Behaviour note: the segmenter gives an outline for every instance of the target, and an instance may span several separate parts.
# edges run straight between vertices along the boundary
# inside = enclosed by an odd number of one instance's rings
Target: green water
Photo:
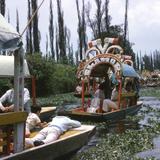
[[[160,113],[160,103],[159,99],[160,93],[160,88],[149,88],[147,89],[145,88],[141,90],[140,96],[145,96],[141,99],[144,101],[144,105],[137,115],[133,117],[128,117],[124,120],[115,124],[110,125],[106,123],[93,123],[89,122],[87,123],[96,125],[97,129],[96,135],[93,137],[89,143],[89,146],[81,150],[69,159],[72,160],[136,160],[140,159],[135,156],[136,153],[147,150],[153,148],[153,138],[160,135],[160,119],[159,121]],[[147,158],[151,160],[155,158]],[[154,96],[156,98],[150,98]]]

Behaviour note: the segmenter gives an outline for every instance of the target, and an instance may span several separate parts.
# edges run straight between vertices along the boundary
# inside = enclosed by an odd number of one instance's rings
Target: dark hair
[[[40,112],[41,111],[41,107],[39,106],[31,106],[31,112],[33,113],[37,113],[39,111]]]
[[[103,90],[104,88],[104,83],[102,83],[99,85],[99,89]]]
[[[14,85],[14,80],[13,77],[10,81],[11,84]]]

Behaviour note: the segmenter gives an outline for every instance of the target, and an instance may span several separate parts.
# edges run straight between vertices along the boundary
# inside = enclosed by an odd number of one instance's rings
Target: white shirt
[[[71,120],[70,118],[63,116],[56,116],[56,118],[55,116],[49,124],[48,127],[53,127],[51,126],[56,127],[59,129],[60,129],[61,133],[62,133],[72,128],[76,128],[81,126],[81,123],[80,122],[75,120]]]
[[[41,121],[37,114],[33,113],[29,113],[29,114],[26,121],[26,125],[30,131],[31,130],[34,129],[38,123],[41,123]]]
[[[80,94],[81,94],[82,90],[82,87],[78,85],[76,88],[76,92]]]
[[[91,103],[90,107],[96,108],[97,109],[100,105],[100,101],[101,99],[105,99],[105,96],[103,90],[99,89],[97,89],[94,95],[94,97],[91,101]]]
[[[117,101],[118,97],[118,90],[117,92],[116,88],[114,88],[111,95],[111,100],[113,101]]]
[[[14,102],[14,90],[12,89],[8,89],[10,90],[7,90],[5,94],[1,96],[3,97],[0,98],[0,109],[2,109],[3,111],[4,107],[2,104],[2,103],[7,101],[8,103],[13,104]],[[30,101],[30,96],[29,92],[27,88],[24,88],[24,105],[27,101],[28,102],[29,99]]]

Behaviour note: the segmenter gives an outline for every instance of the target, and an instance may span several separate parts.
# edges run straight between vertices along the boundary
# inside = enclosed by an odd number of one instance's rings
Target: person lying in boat
[[[5,94],[1,96],[0,101],[0,113],[7,112],[15,111],[14,110],[14,88],[13,90],[14,83],[14,79],[11,79],[11,82],[10,80],[12,88],[8,90],[7,90]],[[24,110],[28,112],[29,114],[31,111],[31,109],[29,101],[30,99],[30,94],[28,89],[26,88],[24,88]],[[4,105],[5,104],[7,105]]]
[[[116,104],[116,103],[109,99],[105,99],[104,90],[104,85],[105,84],[101,83],[96,91],[94,95],[94,97],[91,101],[91,104],[89,108],[87,108],[87,112],[95,113],[98,112],[108,112],[112,110],[112,109],[116,109],[119,107]]]
[[[32,106],[31,109],[31,114],[30,112],[27,118],[26,123],[25,136],[26,138],[30,136],[31,130],[33,130],[38,127],[39,128],[44,128],[46,126],[47,122],[44,122],[42,123],[39,117],[40,116],[41,108],[40,106]]]
[[[61,135],[68,130],[72,128],[76,128],[81,126],[81,123],[79,121],[73,120],[67,117],[63,116],[57,116],[52,119],[52,120],[48,125],[48,126],[42,129],[35,137],[31,138],[26,138],[25,141],[25,147],[28,148],[45,144],[52,142],[58,139],[60,135]]]

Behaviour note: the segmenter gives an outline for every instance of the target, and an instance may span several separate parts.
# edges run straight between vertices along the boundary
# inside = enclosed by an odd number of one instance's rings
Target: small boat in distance
[[[67,110],[68,109],[58,111],[58,115],[63,115],[68,116],[75,119],[82,120],[88,120],[88,119],[96,121],[105,121],[123,119],[128,115],[132,115],[136,114],[141,107],[143,102],[138,101],[139,95],[139,76],[133,67],[132,57],[127,55],[123,55],[123,49],[116,43],[118,42],[117,38],[107,38],[107,36],[104,40],[104,44],[102,47],[102,43],[100,39],[94,40],[89,43],[89,47],[85,54],[85,59],[80,62],[77,71],[78,87],[77,91],[74,95],[77,97],[81,98],[81,105],[76,108]],[[111,99],[111,91],[113,91],[114,87],[117,87],[117,99],[115,103],[117,104],[117,108],[107,112],[103,110],[102,105],[97,109],[92,110],[91,105],[94,94],[92,94],[96,92],[96,87],[102,83],[104,83],[105,89],[104,87],[105,99]],[[130,90],[126,91],[127,82],[129,84]],[[80,89],[79,85],[81,87],[81,91]]]

